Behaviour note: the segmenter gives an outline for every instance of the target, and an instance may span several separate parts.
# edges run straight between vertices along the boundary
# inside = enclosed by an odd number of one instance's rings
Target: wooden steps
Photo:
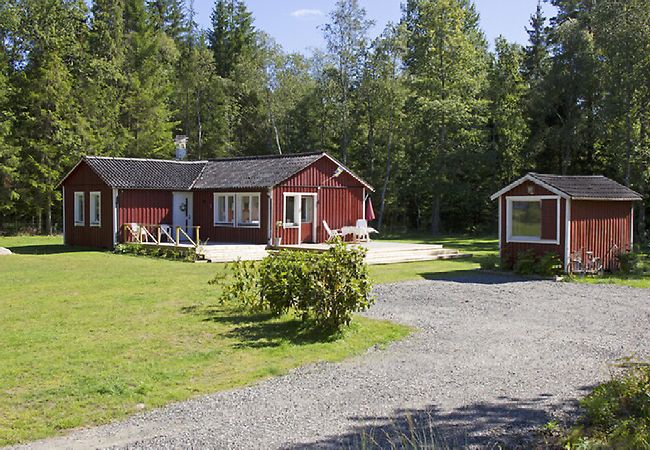
[[[197,249],[197,253],[200,259],[215,263],[224,262],[230,262],[238,260],[251,261],[261,260],[268,255],[267,246],[263,244],[216,244],[203,246]]]
[[[376,241],[376,242],[358,244],[368,249],[366,260],[367,264],[384,264],[464,258],[472,256],[461,253],[457,250],[444,248],[440,245],[430,244],[414,244]],[[197,251],[200,260],[218,263],[230,262],[238,260],[251,261],[261,260],[268,255],[270,250],[264,244],[214,244],[200,247]],[[311,251],[324,251],[329,247],[325,244],[308,244],[301,246],[287,246],[282,248],[294,250]]]
[[[418,244],[401,244],[401,245],[378,247],[369,246],[366,258],[366,262],[373,265],[437,260],[446,259],[454,259],[470,257],[471,255],[461,253],[457,250],[453,249],[446,249],[441,246]]]

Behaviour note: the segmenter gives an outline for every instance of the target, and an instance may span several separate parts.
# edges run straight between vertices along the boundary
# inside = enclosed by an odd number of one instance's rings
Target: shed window
[[[85,202],[85,197],[84,192],[74,192],[74,220],[75,226],[84,226],[85,224],[84,208]]]
[[[90,192],[90,226],[101,226],[101,192]]]
[[[313,214],[314,196],[301,196],[301,222],[304,223],[309,223],[309,224],[313,223]]]
[[[551,196],[520,196],[516,197],[507,197],[507,242],[514,242],[550,244],[558,244],[560,223],[559,208],[559,198]]]
[[[542,221],[542,210],[540,201],[516,201],[512,203],[512,237],[528,237],[541,239]]]

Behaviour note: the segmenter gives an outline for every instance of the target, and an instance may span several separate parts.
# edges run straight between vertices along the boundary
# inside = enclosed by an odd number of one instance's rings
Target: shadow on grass
[[[180,308],[183,314],[192,314],[203,317],[202,321],[222,324],[233,327],[223,335],[227,338],[236,340],[235,348],[263,348],[278,347],[284,344],[301,345],[330,342],[337,340],[341,336],[336,333],[332,334],[313,327],[301,320],[285,316],[277,317],[269,313],[256,313],[230,309],[216,305],[212,305],[205,307],[192,306]]]
[[[533,279],[523,277],[510,273],[489,272],[477,270],[460,270],[456,271],[420,273],[418,275],[427,280],[446,281],[467,284],[481,284],[490,285],[505,284],[534,281]]]
[[[88,252],[98,252],[107,251],[101,249],[85,247],[68,246],[60,244],[45,244],[41,245],[12,246],[6,247],[13,253],[23,255],[49,255],[69,253]]]
[[[389,415],[381,416],[356,416],[347,418],[355,423],[350,432],[341,435],[328,437],[317,442],[285,446],[284,449],[315,449],[330,448],[342,449],[363,448],[367,449],[424,448],[448,449],[455,448],[486,448],[490,449],[513,448],[546,448],[544,437],[539,429],[556,418],[549,410],[559,409],[568,415],[571,421],[577,416],[577,402],[573,401],[552,405],[550,394],[542,394],[536,398],[525,400],[514,398],[501,397],[501,401],[492,403],[475,403],[448,411],[443,411],[435,405],[430,405],[421,409],[400,409]]]

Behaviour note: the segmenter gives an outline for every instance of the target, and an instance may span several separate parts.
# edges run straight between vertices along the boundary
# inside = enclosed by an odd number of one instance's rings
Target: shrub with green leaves
[[[519,252],[515,261],[513,267],[514,272],[521,275],[531,275],[535,274],[537,258],[534,251],[529,250]]]
[[[488,256],[481,257],[479,261],[480,267],[483,270],[496,270],[500,263],[500,260],[498,256],[494,255],[486,255]]]
[[[354,313],[365,310],[371,306],[374,300],[371,295],[371,284],[367,266],[364,261],[365,249],[356,247],[350,247],[339,241],[333,244],[327,251],[320,253],[283,250],[267,257],[259,264],[239,262],[230,265],[230,275],[225,278],[216,278],[211,282],[223,285],[221,301],[238,302],[251,309],[257,311],[264,310],[279,316],[293,311],[304,321],[316,328],[334,332],[349,324]]]
[[[147,245],[139,243],[123,243],[115,246],[114,253],[123,254],[127,254],[144,256],[167,259],[192,262],[196,261],[197,257],[196,253],[193,248],[164,247],[151,245]]]
[[[617,257],[620,272],[626,275],[640,275],[646,272],[650,272],[650,261],[647,256],[639,252],[626,252],[624,253],[620,253]]]
[[[549,252],[540,257],[539,258],[533,250],[527,250],[518,253],[516,260],[513,267],[514,272],[521,275],[539,275],[547,277],[561,274],[563,271],[562,263],[559,257],[554,253]]]
[[[575,428],[569,437],[567,448],[650,448],[650,363],[632,362],[627,365],[627,370],[611,380],[596,387],[593,392],[581,401],[584,414],[580,425]]]

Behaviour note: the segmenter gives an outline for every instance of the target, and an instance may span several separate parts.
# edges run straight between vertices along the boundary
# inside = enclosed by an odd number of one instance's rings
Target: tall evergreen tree
[[[14,72],[11,66],[9,44],[17,24],[17,10],[14,4],[7,2],[0,5],[0,217],[4,217],[14,211],[13,207],[18,195],[15,186],[16,170],[18,165],[17,148],[11,142],[15,116],[13,107],[15,91],[9,75]]]
[[[218,75],[224,78],[229,78],[236,65],[248,57],[255,48],[257,43],[256,32],[254,28],[252,15],[247,9],[245,3],[241,0],[217,0],[211,18],[211,29],[209,33],[209,44],[214,54],[214,58]]]
[[[525,167],[530,167],[525,159],[524,150],[529,134],[525,113],[525,99],[528,88],[522,74],[523,58],[524,52],[520,45],[509,43],[501,36],[496,39],[495,46],[496,58],[489,76],[490,86],[489,90],[490,110],[490,143],[497,159],[496,163],[497,171],[494,178],[495,184],[495,189],[508,183],[521,176]]]
[[[124,16],[125,0],[94,0],[92,7],[92,19],[90,23],[88,56],[87,54],[87,76],[82,79],[82,87],[84,94],[81,98],[84,112],[89,122],[90,138],[89,153],[116,156],[124,154],[128,141],[128,130],[122,122],[127,84],[125,69],[126,49]]]
[[[127,0],[124,17],[127,54],[125,61],[125,70],[127,81],[123,114],[123,122],[129,133],[125,154],[129,156],[170,157],[173,153],[172,131],[176,126],[170,107],[170,97],[173,91],[172,76],[174,65],[178,56],[178,52],[173,42],[164,32],[155,30],[143,0]]]
[[[478,15],[469,0],[411,0],[407,2],[405,19],[408,29],[408,50],[406,63],[411,81],[412,96],[407,107],[413,127],[409,147],[412,200],[411,210],[415,213],[414,224],[428,223],[433,234],[440,233],[442,209],[451,204],[455,207],[446,211],[449,219],[453,214],[464,215],[477,214],[481,207],[473,198],[464,198],[464,204],[460,204],[452,197],[465,189],[472,190],[471,183],[478,182],[473,188],[475,192],[485,188],[476,177],[484,151],[481,142],[485,142],[484,130],[486,123],[486,116],[484,95],[488,63],[486,42],[478,26]],[[428,212],[430,220],[423,219],[422,212]]]
[[[20,148],[20,166],[21,187],[24,191],[22,208],[36,217],[39,229],[50,234],[53,229],[52,211],[59,194],[55,188],[62,175],[78,157],[85,143],[86,126],[76,97],[75,80],[80,75],[72,70],[81,67],[82,49],[80,44],[86,41],[85,35],[87,31],[85,21],[87,10],[83,1],[43,0],[24,0],[21,18],[21,32],[25,41],[29,43],[29,59],[20,79],[19,88],[18,125],[15,132],[17,144]]]

